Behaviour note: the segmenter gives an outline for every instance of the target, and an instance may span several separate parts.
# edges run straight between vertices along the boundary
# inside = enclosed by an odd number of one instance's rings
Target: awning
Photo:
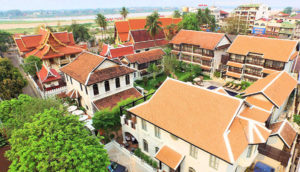
[[[262,72],[268,74],[270,74],[278,71],[275,70],[269,69],[264,68]]]
[[[228,61],[227,65],[230,66],[239,68],[243,68],[243,64],[233,62],[229,61]]]
[[[156,155],[155,158],[157,159],[166,165],[174,170],[176,170],[184,158],[184,156],[175,151],[167,146],[163,146]]]
[[[241,74],[236,73],[232,72],[228,72],[227,70],[226,75],[228,76],[240,79],[241,78]]]
[[[207,66],[201,65],[201,69],[208,71],[212,70],[211,69],[211,67]]]

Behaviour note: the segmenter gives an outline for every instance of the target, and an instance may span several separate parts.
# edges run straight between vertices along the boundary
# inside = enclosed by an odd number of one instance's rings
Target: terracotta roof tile
[[[225,75],[236,78],[240,79],[241,78],[241,74],[236,73],[227,71]]]
[[[98,100],[93,102],[98,109],[99,110],[107,108],[112,108],[117,105],[120,101],[130,98],[137,98],[142,97],[142,94],[138,92],[135,88],[131,88],[126,90],[112,95]]]
[[[21,40],[22,40],[26,48],[34,48],[38,46],[39,46],[39,42],[41,41],[42,37],[41,35],[30,35],[28,36],[26,35],[22,36],[21,35]]]
[[[102,46],[102,50],[100,54],[102,56],[107,56],[109,51],[109,45],[105,44]]]
[[[200,31],[184,30],[183,29],[179,31],[179,32],[170,42],[170,43],[175,44],[187,44],[198,45],[202,48],[212,50],[214,50],[225,35],[225,34],[220,33],[204,32]]]
[[[273,60],[285,62],[288,62],[290,58],[292,53],[295,50],[297,43],[298,45],[297,41],[278,39],[249,36],[240,35],[235,38],[235,39],[227,51],[229,53],[244,55],[246,55],[251,52],[252,53],[256,53],[263,54],[263,58]]]
[[[69,43],[70,41],[69,37],[68,32],[56,32],[58,33],[53,33],[55,37],[61,41],[63,43]]]
[[[92,73],[91,74],[87,83],[87,85],[91,85],[95,83],[97,83],[114,78],[129,74],[135,72],[135,70],[131,68],[124,66],[117,65],[115,66],[102,69],[98,69],[96,70]]]
[[[258,108],[254,107],[250,108],[251,107],[247,107],[241,112],[240,116],[245,117],[249,119],[252,119],[259,122],[264,123],[265,123],[271,114],[269,111],[269,113],[265,111],[261,110]]]
[[[156,155],[155,158],[167,165],[169,167],[175,170],[176,170],[179,165],[183,159],[183,156],[174,150],[167,146],[163,146]]]
[[[268,74],[275,73],[273,72],[277,72],[279,71],[275,70],[264,68],[262,72]]]
[[[135,43],[140,42],[152,40],[159,39],[165,39],[165,35],[163,31],[161,30],[153,39],[150,35],[147,30],[143,29],[141,30],[132,30],[130,31],[130,35],[131,35]]]
[[[296,137],[297,133],[295,130],[287,120],[283,120],[285,121],[278,122],[271,125],[270,128],[272,131],[272,135],[278,135],[284,142],[289,148],[291,147]]]
[[[161,49],[154,49],[152,50],[151,50],[143,52],[130,55],[128,55],[126,56],[127,60],[131,63],[136,63],[140,64],[150,62],[156,60],[162,59],[163,55],[165,54],[163,50]]]
[[[243,64],[229,61],[227,63],[228,66],[231,66],[239,68],[243,68],[244,65]]]
[[[61,78],[60,74],[54,69],[50,69],[50,70],[48,69],[43,65],[40,71],[38,72],[37,73],[38,78],[39,78],[42,83],[45,83],[53,81],[60,80]]]
[[[24,45],[21,39],[15,39],[16,44],[19,49],[20,52],[26,52],[31,50],[29,49],[27,49]]]
[[[127,41],[129,37],[129,33],[127,32],[125,32],[127,33],[123,32],[118,34],[120,38],[121,41],[123,42]]]
[[[269,101],[267,100],[263,100],[256,98],[252,96],[248,96],[250,97],[246,97],[245,101],[251,104],[264,109],[268,111],[271,111],[274,105]]]
[[[230,160],[223,135],[227,127],[234,116],[237,110],[241,105],[241,100],[219,93],[184,83],[183,82],[168,78],[157,91],[150,100],[143,104],[129,109],[130,112],[177,136],[200,148],[205,150],[216,156],[229,162]]]
[[[295,51],[295,53],[291,56],[290,60],[294,60],[299,54],[299,51]]]
[[[148,42],[143,42],[135,43],[134,46],[135,51],[136,50],[149,48],[154,47],[156,47],[155,42],[156,41],[146,41]]]
[[[127,55],[134,54],[134,50],[133,46],[124,46],[126,47],[113,48],[108,51],[110,51],[110,55],[109,58],[114,58],[118,57],[119,58]]]
[[[130,30],[133,30],[144,29],[144,28],[146,24],[146,19],[129,19],[128,22],[129,22],[129,26]]]
[[[83,52],[72,62],[65,66],[61,68],[60,69],[61,72],[63,72],[83,84],[85,84],[86,81],[90,72],[100,64],[105,58],[92,53],[84,52]]]

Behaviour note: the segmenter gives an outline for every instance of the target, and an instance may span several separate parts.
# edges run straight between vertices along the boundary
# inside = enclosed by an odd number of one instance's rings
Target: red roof
[[[106,56],[109,50],[108,48],[109,48],[107,44],[103,44],[101,53],[99,54],[102,56]]]
[[[220,14],[222,15],[226,15],[230,13],[227,12],[222,10],[220,10]]]
[[[110,50],[110,54],[109,58],[113,58],[120,57],[127,55],[134,54],[134,51],[133,46],[125,46],[127,47],[122,47],[111,49]]]
[[[53,81],[60,80],[61,78],[60,74],[58,74],[58,73],[55,69],[51,69],[49,70],[43,65],[40,71],[38,72],[37,73],[38,78],[39,78],[42,83],[52,82]]]

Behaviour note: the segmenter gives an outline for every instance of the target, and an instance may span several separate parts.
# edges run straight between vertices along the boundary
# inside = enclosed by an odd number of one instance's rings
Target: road
[[[31,82],[28,78],[23,70],[20,66],[20,63],[18,59],[18,55],[17,52],[12,52],[14,53],[6,54],[3,56],[6,57],[10,59],[13,65],[19,69],[23,76],[27,79],[28,83],[26,87],[24,88],[23,89],[23,93],[33,97],[37,97],[41,98],[40,96],[35,89]]]

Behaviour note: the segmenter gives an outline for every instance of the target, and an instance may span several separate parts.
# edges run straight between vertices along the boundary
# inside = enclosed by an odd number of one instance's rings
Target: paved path
[[[33,97],[37,97],[41,98],[41,97],[35,89],[32,82],[26,75],[22,68],[20,66],[20,61],[19,63],[17,52],[13,52],[15,53],[6,54],[3,56],[9,58],[14,66],[18,68],[19,68],[20,71],[23,76],[27,79],[28,83],[28,85],[24,88],[23,89],[23,93]]]

